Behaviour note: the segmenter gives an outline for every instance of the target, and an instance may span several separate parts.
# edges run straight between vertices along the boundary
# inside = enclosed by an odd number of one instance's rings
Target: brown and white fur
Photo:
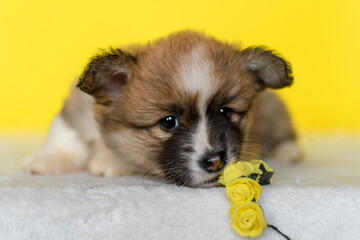
[[[295,133],[286,109],[280,100],[266,88],[278,89],[291,85],[293,81],[290,64],[271,51],[260,47],[249,48],[241,50],[237,47],[191,31],[184,31],[144,46],[129,48],[125,50],[113,49],[92,58],[78,82],[73,88],[61,112],[53,121],[46,145],[40,153],[26,162],[25,169],[33,173],[48,173],[57,174],[75,172],[87,169],[95,175],[112,177],[131,174],[147,174],[166,181],[192,187],[206,187],[215,185],[219,172],[228,164],[238,158],[248,160],[264,156],[273,156],[280,161],[291,162],[300,159],[300,152],[295,141]]]

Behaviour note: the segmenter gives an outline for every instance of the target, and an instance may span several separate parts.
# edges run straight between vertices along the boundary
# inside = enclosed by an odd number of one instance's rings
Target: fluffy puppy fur
[[[277,89],[292,85],[293,79],[290,64],[274,52],[261,47],[254,47],[241,50],[237,47],[191,31],[172,34],[168,37],[144,46],[128,48],[124,50],[114,49],[93,57],[74,87],[61,112],[53,122],[46,145],[42,151],[26,163],[25,168],[32,173],[67,173],[88,169],[91,173],[101,176],[118,176],[126,174],[144,174],[173,183],[193,187],[205,187],[214,186],[220,171],[227,165],[239,157],[244,160],[249,160],[259,156],[273,156],[282,161],[291,162],[300,159],[300,152],[296,144],[294,131],[285,107],[268,88]]]

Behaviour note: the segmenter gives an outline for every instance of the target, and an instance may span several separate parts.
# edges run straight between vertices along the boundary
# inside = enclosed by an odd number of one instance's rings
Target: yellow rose
[[[265,217],[263,212],[259,205],[253,202],[250,202],[244,205],[236,205],[232,207],[229,211],[229,215],[231,219],[231,224],[233,229],[239,234],[244,237],[248,237],[255,238],[261,235],[264,230],[266,229],[267,225]]]
[[[248,177],[252,172],[253,174],[254,169],[253,165],[251,163],[243,161],[238,161],[240,162],[233,163],[227,166],[221,174],[219,178],[219,182],[224,185],[228,184],[231,181],[240,177]]]
[[[243,177],[244,178],[239,178],[232,181],[226,185],[226,192],[232,204],[232,205],[241,204],[245,204],[254,200],[254,198],[256,202],[259,200],[262,189],[260,185],[255,181],[249,178]]]

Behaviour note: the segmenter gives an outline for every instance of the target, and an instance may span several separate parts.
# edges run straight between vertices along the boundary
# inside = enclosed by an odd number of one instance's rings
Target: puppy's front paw
[[[43,153],[29,158],[25,161],[24,170],[31,173],[36,174],[59,174],[76,172],[80,170],[82,166],[75,164],[78,162],[73,160],[78,156],[73,156],[65,155],[61,153],[51,153],[45,154]]]
[[[303,156],[302,152],[298,145],[295,141],[291,140],[290,140],[279,144],[275,149],[272,154],[275,159],[280,162],[289,163],[295,163],[301,161]]]
[[[96,176],[111,177],[118,177],[124,174],[124,170],[114,159],[110,158],[106,158],[105,156],[97,155],[90,160],[88,165],[88,169],[92,174]]]

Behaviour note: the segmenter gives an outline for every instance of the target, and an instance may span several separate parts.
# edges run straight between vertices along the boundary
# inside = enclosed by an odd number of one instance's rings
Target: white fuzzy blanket
[[[19,172],[22,157],[39,146],[31,138],[23,140],[1,137],[0,142],[0,239],[172,239],[242,239],[231,228],[229,218],[227,214],[230,207],[224,188],[196,189],[175,186],[145,179],[141,176],[125,177],[114,179],[93,177],[86,173],[82,173],[63,176],[33,176]],[[275,170],[273,185],[265,186],[259,202],[264,210],[268,223],[275,225],[292,239],[360,239],[360,137],[337,137],[335,138],[314,138],[306,140],[304,147],[307,154],[305,163],[294,166],[286,166],[273,162],[269,163]],[[284,239],[272,229],[267,229],[259,239]]]

